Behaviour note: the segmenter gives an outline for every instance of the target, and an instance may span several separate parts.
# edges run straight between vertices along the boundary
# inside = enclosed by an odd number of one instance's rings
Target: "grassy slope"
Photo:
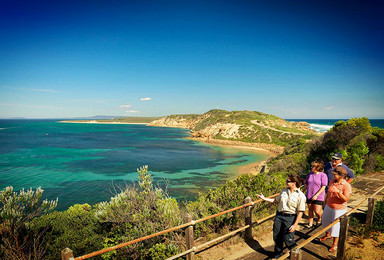
[[[209,111],[202,115],[193,114],[185,115],[172,115],[165,118],[177,120],[184,120],[188,122],[195,121],[199,122],[190,130],[195,131],[200,131],[216,124],[231,124],[240,125],[239,132],[239,138],[233,138],[228,140],[248,142],[252,143],[253,142],[270,143],[284,146],[303,138],[307,140],[311,139],[316,134],[312,132],[299,127],[276,116],[255,111],[230,111],[215,109]],[[218,134],[212,138],[219,139],[228,139]]]

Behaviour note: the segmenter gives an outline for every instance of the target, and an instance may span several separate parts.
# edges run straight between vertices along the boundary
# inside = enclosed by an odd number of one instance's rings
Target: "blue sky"
[[[384,3],[380,1],[251,1],[201,1],[197,0],[159,1],[136,1],[62,0],[36,1],[0,0],[0,118],[13,117],[42,118],[65,118],[100,115],[127,116],[163,116],[172,114],[203,113],[213,109],[261,111],[284,118],[348,118],[355,117],[384,118]]]

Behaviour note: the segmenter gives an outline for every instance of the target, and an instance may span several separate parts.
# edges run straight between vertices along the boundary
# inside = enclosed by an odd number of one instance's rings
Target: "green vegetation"
[[[269,162],[270,172],[300,173],[304,176],[309,170],[310,162],[316,159],[320,159],[325,162],[329,161],[332,153],[336,151],[343,153],[343,161],[358,175],[367,172],[379,171],[384,170],[383,164],[384,148],[384,129],[372,128],[367,118],[354,118],[347,121],[340,121],[331,129],[321,137],[315,137],[308,142],[301,140],[297,142],[292,142],[283,154],[279,155]]]
[[[23,189],[19,192],[14,192],[12,187],[6,187],[5,189],[0,191],[0,232],[1,236],[0,247],[0,259],[22,259],[35,258],[39,259],[43,253],[44,248],[41,244],[41,236],[30,231],[30,221],[35,218],[53,211],[57,205],[57,201],[40,201],[43,193],[43,191],[40,187],[33,191],[32,189],[25,191]]]
[[[287,175],[300,173],[303,178],[308,173],[310,162],[316,159],[328,160],[331,153],[335,151],[343,152],[344,161],[358,174],[366,172],[384,170],[384,130],[371,127],[367,118],[355,118],[345,122],[341,121],[323,136],[316,136],[308,141],[310,135],[287,139],[283,142],[286,146],[285,152],[269,161],[268,166],[269,171],[255,175],[244,174],[233,180],[228,181],[221,187],[199,195],[195,201],[180,203],[170,197],[161,189],[154,187],[146,166],[138,169],[139,181],[137,185],[121,188],[121,192],[106,202],[102,202],[92,206],[87,204],[73,206],[62,212],[52,212],[58,201],[41,201],[43,190],[13,192],[12,186],[0,191],[0,230],[2,239],[0,243],[0,259],[59,259],[61,250],[67,247],[74,251],[74,255],[78,256],[109,247],[160,231],[181,224],[184,215],[188,213],[196,220],[243,204],[247,195],[256,200],[256,193],[262,193],[268,196],[281,191]],[[163,259],[176,254],[184,249],[183,231],[179,230],[104,254],[95,259]],[[244,224],[244,210],[239,210],[195,225],[195,238],[202,237],[209,238],[221,233],[233,230]],[[212,110],[201,123],[207,125],[213,122],[241,122],[245,127],[251,120],[260,120],[265,117],[273,121],[276,117],[256,112],[230,112],[219,110]],[[383,230],[384,202],[379,200],[376,205],[374,220],[374,230]],[[254,218],[258,219],[275,211],[275,207],[268,203],[258,203],[253,211]],[[201,115],[189,115],[190,118],[201,118]],[[263,129],[263,134],[274,135],[269,131]],[[359,229],[362,235],[366,230]],[[219,118],[224,115],[227,119]],[[250,136],[249,141],[254,140]]]
[[[230,111],[215,109],[209,111],[202,115],[193,114],[187,115],[172,115],[165,118],[175,120],[181,122],[188,122],[194,132],[202,131],[218,124],[231,124],[239,126],[238,135],[235,137],[225,137],[220,131],[216,135],[210,137],[217,139],[250,142],[250,143],[257,142],[286,146],[291,142],[303,139],[308,140],[315,136],[316,134],[310,130],[302,127],[295,123],[289,122],[276,116],[254,111]]]

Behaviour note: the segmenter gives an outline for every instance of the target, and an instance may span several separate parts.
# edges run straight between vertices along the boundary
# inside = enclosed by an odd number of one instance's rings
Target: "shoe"
[[[305,229],[309,229],[313,228],[313,225],[305,225],[304,227]]]
[[[336,252],[338,247],[337,246],[333,246],[329,249],[329,253],[330,251],[331,253]]]
[[[282,252],[278,254],[275,254],[272,259],[278,259],[283,255],[285,254]]]
[[[317,227],[322,225],[321,221],[323,221],[321,219],[316,222],[316,227]]]
[[[331,238],[331,236],[326,236],[328,235],[324,236],[321,238],[320,237],[320,241],[322,241],[322,242],[326,240]]]

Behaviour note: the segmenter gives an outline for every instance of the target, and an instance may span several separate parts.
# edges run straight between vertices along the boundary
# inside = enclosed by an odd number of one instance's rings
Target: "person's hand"
[[[289,233],[291,233],[295,231],[297,226],[298,225],[293,224],[295,225],[292,225],[289,229]]]
[[[268,202],[273,203],[274,201],[274,199],[270,198],[266,198],[263,194],[262,192],[260,195],[258,194],[255,195],[257,196],[261,199]]]
[[[317,200],[318,196],[319,195],[314,195],[312,198],[312,200]]]
[[[265,200],[265,197],[262,192],[259,196],[259,194],[256,194],[256,196],[263,200]]]

